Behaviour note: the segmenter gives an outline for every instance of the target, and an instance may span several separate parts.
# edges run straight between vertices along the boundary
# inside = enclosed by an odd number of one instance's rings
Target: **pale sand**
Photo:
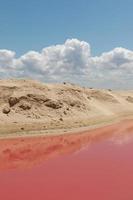
[[[101,89],[95,89],[82,87],[72,84],[67,83],[63,84],[46,84],[31,80],[0,80],[0,138],[7,137],[34,135],[54,135],[75,132],[73,133],[81,132],[85,130],[93,129],[121,121],[121,120],[133,118],[133,91],[116,91]]]

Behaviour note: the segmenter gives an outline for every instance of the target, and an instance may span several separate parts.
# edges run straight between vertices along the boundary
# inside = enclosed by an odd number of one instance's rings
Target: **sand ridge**
[[[11,79],[9,80],[0,80],[0,135],[12,134],[16,132],[20,133],[32,131],[42,131],[46,132],[50,130],[59,130],[57,129],[65,130],[69,130],[73,128],[83,127],[87,126],[87,127],[103,123],[108,122],[121,118],[133,117],[133,91],[119,91],[107,89],[98,89],[83,87],[73,84],[68,83],[56,84],[47,84],[32,80],[20,79]]]

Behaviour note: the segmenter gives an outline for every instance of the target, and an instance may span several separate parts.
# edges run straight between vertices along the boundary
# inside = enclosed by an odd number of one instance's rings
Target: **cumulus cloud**
[[[9,71],[8,70],[10,71],[14,66],[14,62],[15,52],[7,50],[0,50],[0,74],[3,75],[7,75],[5,74]]]
[[[0,50],[0,78],[21,77],[26,77],[38,79],[43,81],[52,82],[57,82],[68,81],[78,83],[85,85],[89,85],[99,87],[124,87],[131,88],[133,84],[133,51],[120,47],[116,48],[109,52],[105,52],[98,56],[91,56],[91,50],[90,45],[84,41],[80,41],[76,39],[68,39],[64,44],[51,46],[43,49],[42,48],[42,52],[30,51],[23,55],[18,58],[15,57],[15,52],[8,50]]]

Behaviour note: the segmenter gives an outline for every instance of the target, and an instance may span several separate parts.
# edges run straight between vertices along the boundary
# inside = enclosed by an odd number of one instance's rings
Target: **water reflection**
[[[0,142],[0,170],[15,169],[23,169],[30,168],[58,155],[62,155],[69,154],[76,152],[80,150],[86,146],[88,147],[93,144],[105,141],[109,141],[112,142],[117,145],[122,145],[128,143],[132,140],[133,136],[133,122],[132,120],[128,120],[115,125],[111,125],[107,127],[102,128],[95,130],[89,131],[85,131],[81,133],[71,134],[67,135],[53,136],[48,136],[32,137],[13,139],[1,139]]]

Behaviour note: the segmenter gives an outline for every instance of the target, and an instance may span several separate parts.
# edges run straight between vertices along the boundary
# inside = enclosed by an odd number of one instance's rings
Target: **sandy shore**
[[[7,138],[27,137],[32,137],[32,136],[36,137],[41,136],[51,136],[60,135],[77,134],[87,131],[87,132],[93,130],[106,127],[109,125],[114,125],[119,123],[123,123],[128,120],[133,120],[133,115],[132,113],[128,114],[130,113],[126,114],[128,115],[122,114],[118,117],[109,117],[105,119],[106,118],[94,119],[89,121],[88,126],[86,123],[85,127],[82,122],[80,125],[78,123],[75,127],[71,127],[64,124],[60,127],[59,128],[55,126],[56,127],[52,127],[52,129],[43,129],[39,128],[43,126],[43,124],[39,123],[39,125],[36,123],[28,125],[30,124],[26,124],[22,123],[16,125],[15,127],[16,124],[8,124],[0,127],[0,139]],[[24,128],[28,130],[26,131],[21,129],[21,127],[26,127]],[[35,125],[35,129],[33,128]]]
[[[117,144],[122,144],[128,140],[133,134],[133,119],[131,120],[125,120],[114,124],[91,130],[87,130],[76,132],[70,134],[52,135],[42,135],[34,137],[34,136],[27,137],[9,138],[4,138],[0,140],[0,170],[13,169],[20,168],[18,169],[28,168],[32,167],[44,161],[52,158],[58,155],[62,155],[72,153],[78,151],[86,146],[108,139]]]

